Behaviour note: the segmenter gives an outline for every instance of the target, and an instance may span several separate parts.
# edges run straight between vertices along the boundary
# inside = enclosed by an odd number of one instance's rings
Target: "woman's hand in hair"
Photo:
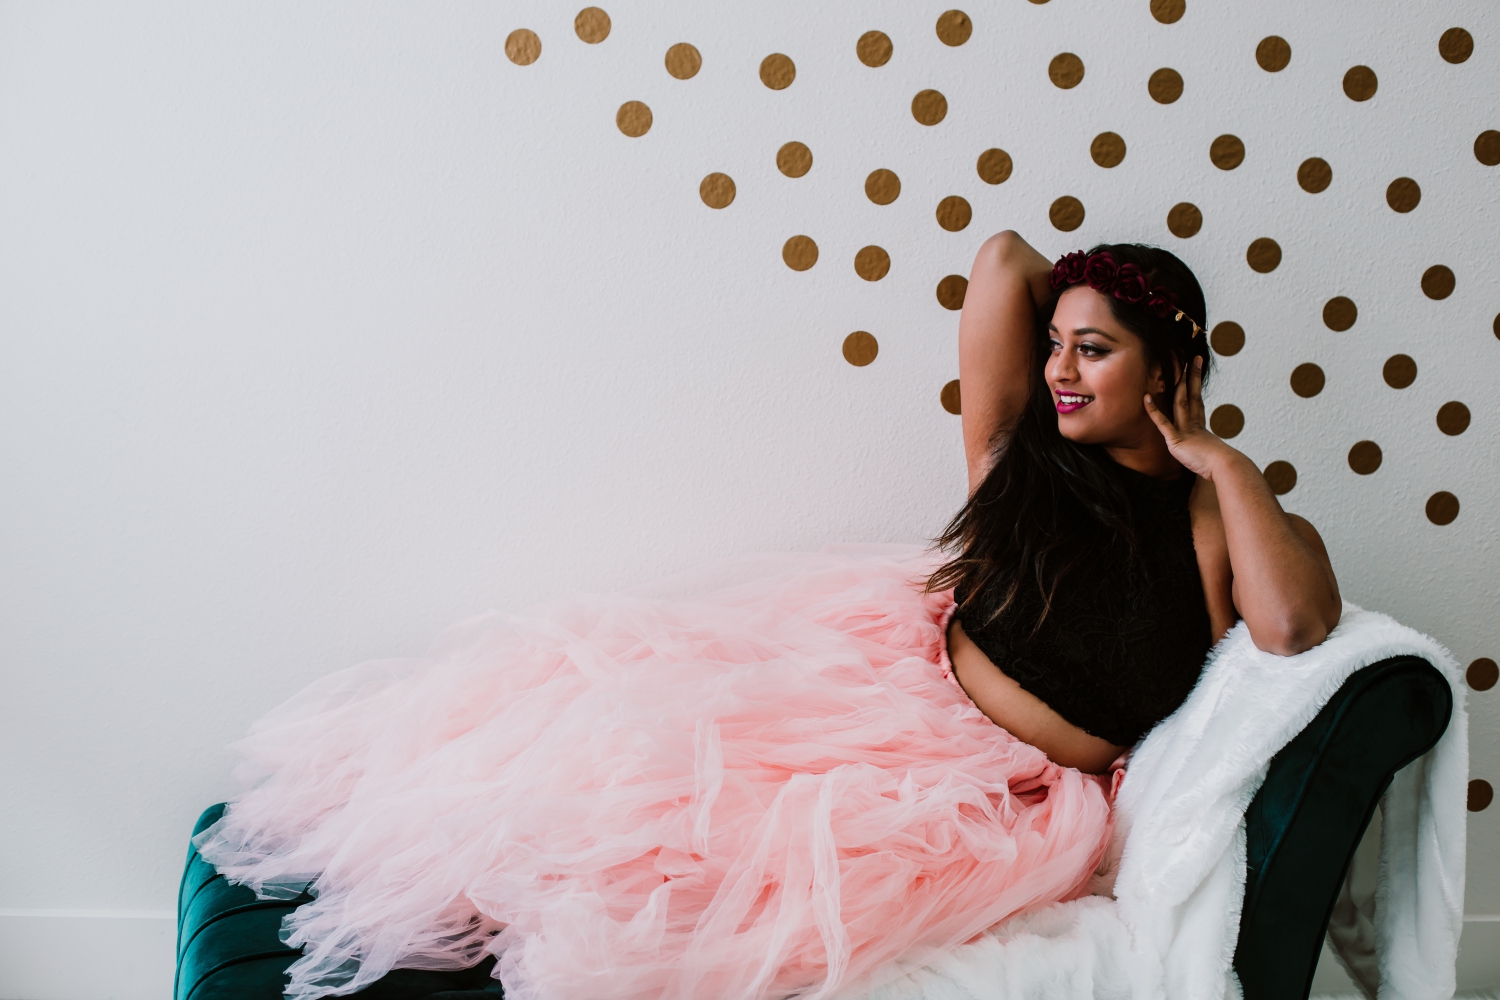
[[[1174,396],[1174,414],[1172,420],[1159,409],[1149,394],[1145,396],[1145,408],[1165,439],[1169,451],[1174,458],[1191,472],[1205,479],[1212,480],[1215,462],[1229,453],[1240,454],[1207,429],[1202,394],[1202,358],[1195,357],[1186,377],[1179,379]]]

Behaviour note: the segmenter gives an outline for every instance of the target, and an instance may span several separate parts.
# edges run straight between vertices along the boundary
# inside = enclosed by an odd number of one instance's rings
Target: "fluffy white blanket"
[[[1245,884],[1245,810],[1262,783],[1271,757],[1306,726],[1352,672],[1395,654],[1421,655],[1445,674],[1454,690],[1454,713],[1446,732],[1432,751],[1397,775],[1382,802],[1384,820],[1375,921],[1381,1000],[1447,1000],[1455,990],[1455,960],[1462,919],[1466,832],[1467,719],[1458,665],[1441,644],[1386,617],[1346,603],[1339,625],[1324,643],[1295,657],[1280,657],[1257,650],[1241,621],[1213,651],[1198,684],[1184,705],[1143,739],[1130,762],[1117,804],[1123,848],[1112,900],[1094,895],[1017,917],[945,955],[924,957],[925,964],[867,994],[868,1000],[1214,1000],[1241,995],[1231,966]]]

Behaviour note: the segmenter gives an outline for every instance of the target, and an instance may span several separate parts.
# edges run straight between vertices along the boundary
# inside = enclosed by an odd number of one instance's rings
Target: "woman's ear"
[[[1163,377],[1163,365],[1158,361],[1153,361],[1148,370],[1148,382],[1149,390],[1154,396],[1166,392],[1166,386]],[[1178,378],[1181,377],[1181,364],[1173,358],[1173,366]]]

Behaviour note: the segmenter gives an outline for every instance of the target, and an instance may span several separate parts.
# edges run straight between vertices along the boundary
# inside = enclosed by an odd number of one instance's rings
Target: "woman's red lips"
[[[1084,394],[1058,391],[1055,408],[1058,413],[1071,413],[1081,409],[1093,401],[1094,397]]]

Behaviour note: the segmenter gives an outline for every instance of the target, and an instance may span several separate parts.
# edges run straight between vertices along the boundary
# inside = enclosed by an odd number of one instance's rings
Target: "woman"
[[[958,553],[945,565],[919,549],[886,546],[726,561],[638,590],[575,599],[519,616],[488,615],[458,627],[425,662],[364,664],[316,683],[258,722],[242,747],[247,790],[196,842],[208,861],[266,896],[313,892],[282,930],[303,951],[287,995],[309,998],[358,990],[395,967],[458,968],[498,955],[495,972],[512,998],[823,997],[869,986],[1022,910],[1086,893],[1109,839],[1110,764],[1186,697],[1211,643],[1242,615],[1261,648],[1291,654],[1323,640],[1341,608],[1327,556],[1310,524],[1283,514],[1253,464],[1202,429],[1203,296],[1187,267],[1165,251],[1119,245],[1049,263],[1011,232],[987,241],[975,262],[959,333],[970,498],[941,539]]]

